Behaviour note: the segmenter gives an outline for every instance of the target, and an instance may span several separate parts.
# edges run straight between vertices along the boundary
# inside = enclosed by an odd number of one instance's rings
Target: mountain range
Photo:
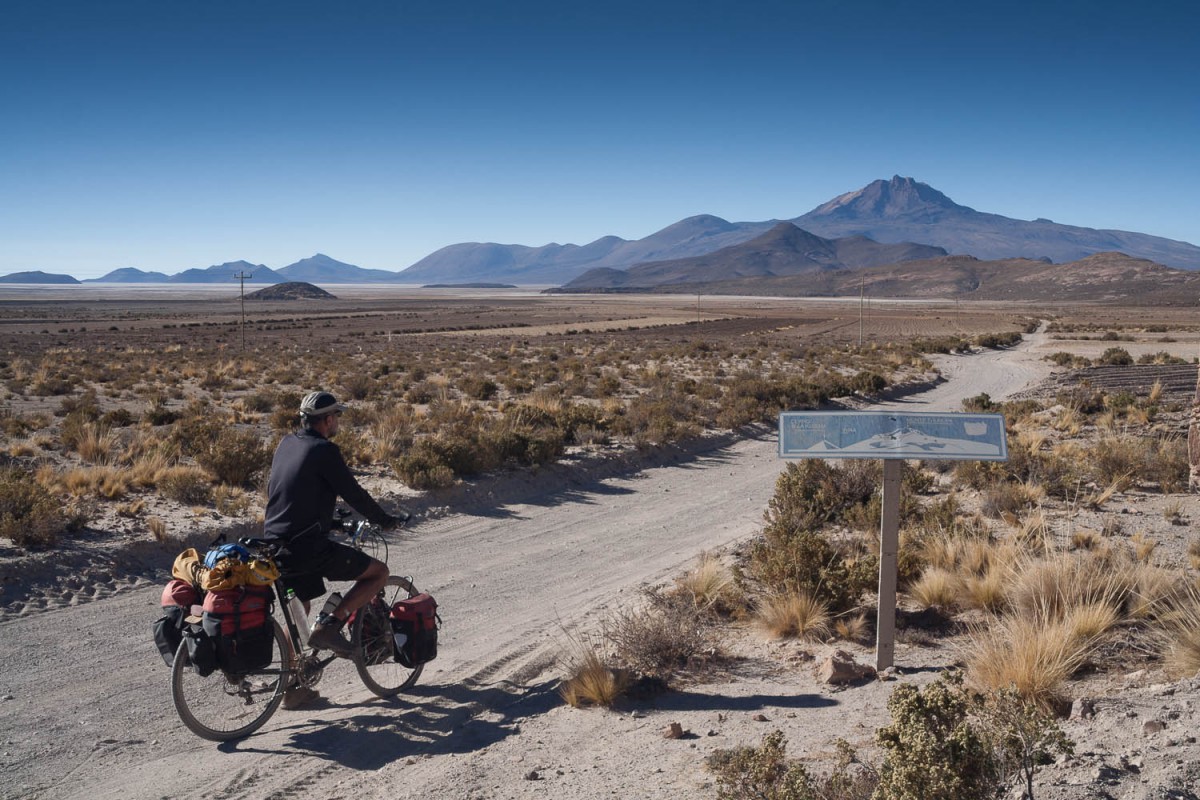
[[[1116,251],[1180,269],[1200,271],[1200,246],[1141,233],[1063,225],[1044,219],[1026,221],[978,211],[956,203],[938,190],[911,178],[895,176],[835,198],[796,218],[755,222],[731,222],[708,214],[685,218],[640,240],[606,236],[584,245],[552,243],[538,247],[492,243],[460,243],[441,248],[400,272],[364,268],[341,262],[320,253],[277,270],[240,260],[170,275],[126,266],[89,283],[226,283],[237,273],[252,274],[249,283],[266,284],[286,282],[443,284],[496,283],[565,285],[596,269],[587,280],[599,288],[639,285],[651,275],[658,275],[650,284],[728,280],[744,275],[740,272],[721,274],[716,261],[695,260],[774,232],[777,240],[758,244],[757,266],[742,262],[737,268],[783,277],[776,269],[832,268],[868,268],[883,256],[898,262],[948,255],[968,255],[984,260],[1025,259],[1068,263],[1098,253]],[[0,277],[2,282],[69,283],[72,276],[27,272]],[[801,236],[779,227],[782,222],[813,238],[809,255]],[[628,270],[631,278],[615,275]],[[689,263],[667,265],[685,258]],[[780,253],[767,252],[777,244]]]

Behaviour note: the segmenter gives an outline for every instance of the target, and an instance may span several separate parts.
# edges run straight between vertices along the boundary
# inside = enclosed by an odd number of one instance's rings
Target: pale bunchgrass
[[[738,604],[739,593],[733,575],[727,566],[716,556],[710,553],[702,553],[696,566],[675,580],[675,590],[689,599],[696,608],[703,610],[712,610],[721,613],[728,612]]]
[[[802,591],[786,591],[769,595],[760,599],[755,608],[754,617],[756,624],[772,638],[785,638],[818,639],[828,635],[830,618],[826,603]]]
[[[1200,592],[1193,587],[1184,600],[1163,619],[1159,634],[1160,649],[1163,653],[1163,666],[1169,677],[1176,679],[1195,676],[1200,670]]]
[[[908,588],[908,596],[923,609],[935,608],[944,609],[952,609],[958,606],[963,587],[962,579],[954,572],[936,567],[930,567]]]
[[[607,665],[597,651],[592,649],[576,656],[575,660],[568,663],[566,676],[559,687],[559,694],[568,705],[578,708],[590,706],[611,707],[624,693],[629,683],[626,674]]]
[[[1047,710],[1060,710],[1064,704],[1063,684],[1086,664],[1098,638],[1095,618],[1079,613],[1063,618],[1044,612],[1004,616],[976,626],[972,632],[965,654],[969,680],[980,689],[996,690],[1011,686],[1025,699]]]
[[[833,624],[833,632],[840,639],[847,641],[860,643],[864,641],[869,631],[869,624],[865,614],[860,612],[850,616],[842,616],[836,619]]]
[[[167,528],[165,523],[161,518],[155,517],[148,517],[146,521],[147,528],[151,535],[156,541],[161,543],[167,541]]]
[[[75,444],[76,451],[85,463],[97,465],[108,465],[113,459],[114,451],[119,439],[116,433],[101,425],[88,423],[81,429]]]
[[[995,567],[980,575],[970,575],[963,579],[962,588],[962,602],[967,607],[995,613],[1003,609],[1007,604],[1008,583],[1006,567]]]
[[[1137,531],[1130,538],[1130,543],[1133,544],[1135,557],[1139,562],[1146,564],[1150,563],[1158,543],[1157,540],[1151,538],[1143,531]]]

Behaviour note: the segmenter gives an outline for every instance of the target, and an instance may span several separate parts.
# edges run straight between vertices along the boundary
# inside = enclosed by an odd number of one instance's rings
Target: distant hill
[[[1028,221],[979,212],[958,204],[936,189],[910,178],[895,176],[889,181],[877,180],[859,190],[841,195],[788,222],[825,239],[864,237],[878,243],[915,242],[985,259],[1048,258],[1057,262],[1074,261],[1094,253],[1118,251],[1182,269],[1200,269],[1200,246],[1140,233],[1063,225],[1043,219]],[[401,281],[415,283],[509,282],[567,284],[592,269],[626,270],[643,262],[673,260],[706,254],[754,239],[780,221],[730,222],[707,214],[683,219],[641,240],[629,241],[610,235],[583,246],[552,244],[536,247],[490,243],[463,243],[441,248],[400,273]]]
[[[40,284],[63,285],[79,285],[80,281],[69,275],[48,273],[41,271],[23,271],[0,276],[0,283],[11,284]]]
[[[1023,302],[1108,302],[1141,305],[1194,305],[1200,293],[1200,273],[1175,269],[1120,253],[1099,253],[1063,265],[1028,259],[1011,259],[983,261],[970,256],[954,255],[857,270],[815,271],[797,275],[747,278],[691,284],[669,284],[648,290],[658,292],[795,296],[858,296],[861,286],[873,298],[925,298],[987,300]]]
[[[169,276],[164,273],[152,271],[145,271],[136,268],[128,267],[114,270],[99,278],[91,279],[84,279],[84,283],[100,282],[123,283],[158,283],[170,281]]]
[[[186,270],[169,277],[170,283],[199,283],[206,284],[231,282],[235,274],[251,274],[251,278],[247,279],[245,283],[270,284],[286,282],[285,277],[263,265],[254,265],[242,260],[207,267],[203,269],[196,268]]]
[[[278,300],[316,299],[337,299],[334,295],[310,283],[304,282],[287,282],[269,286],[246,295],[246,299],[253,300],[273,301]]]
[[[650,287],[682,283],[697,284],[741,278],[777,277],[829,270],[835,271],[874,266],[921,258],[932,258],[946,255],[946,251],[940,248],[910,243],[886,245],[861,237],[829,240],[805,231],[790,223],[782,222],[756,238],[701,256],[640,264],[625,271],[602,268],[589,271],[567,284],[566,289]]]
[[[776,221],[756,223],[731,223],[710,214],[686,218],[641,240],[630,241],[609,235],[584,246],[551,244],[538,247],[489,243],[469,243],[452,245],[439,250],[399,273],[400,281],[414,283],[512,282],[520,284],[565,283],[591,269],[599,267],[625,268],[640,262],[699,255],[750,239],[770,229]]]
[[[393,283],[401,280],[398,272],[364,268],[338,261],[324,254],[318,253],[313,256],[296,262],[278,270],[277,274],[288,280],[340,284],[363,283]]]
[[[889,181],[877,180],[862,189],[842,195],[791,221],[801,228],[825,237],[865,236],[879,242],[915,241],[942,247],[950,253],[973,255],[981,259],[1047,258],[1060,263],[1078,260],[1094,253],[1117,251],[1169,266],[1193,270],[1200,269],[1200,246],[1139,233],[1116,230],[1103,230],[1060,224],[1044,219],[1026,221],[978,211],[958,204],[934,188],[910,178],[895,176]]]

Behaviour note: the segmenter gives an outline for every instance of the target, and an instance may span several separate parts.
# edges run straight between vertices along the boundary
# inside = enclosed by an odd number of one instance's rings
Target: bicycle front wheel
[[[196,735],[212,741],[229,741],[247,736],[260,728],[279,707],[290,676],[289,661],[290,646],[282,628],[276,620],[274,624],[275,653],[272,663],[265,668],[242,676],[232,676],[218,668],[206,677],[202,677],[192,668],[185,643],[177,651],[172,670],[171,685],[173,701],[181,720]]]
[[[394,603],[409,596],[408,589],[410,584],[399,576],[390,576],[384,589],[372,600],[357,611],[351,629],[351,640],[355,650],[354,662],[360,678],[370,691],[380,697],[392,697],[413,686],[422,672],[423,664],[409,669],[395,660],[393,635],[390,618],[390,609]]]

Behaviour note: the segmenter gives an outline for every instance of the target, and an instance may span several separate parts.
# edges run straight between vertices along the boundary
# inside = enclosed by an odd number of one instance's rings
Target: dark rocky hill
[[[334,295],[312,284],[305,282],[284,282],[267,287],[246,295],[246,299],[271,301],[278,300],[329,299],[337,299]]]

